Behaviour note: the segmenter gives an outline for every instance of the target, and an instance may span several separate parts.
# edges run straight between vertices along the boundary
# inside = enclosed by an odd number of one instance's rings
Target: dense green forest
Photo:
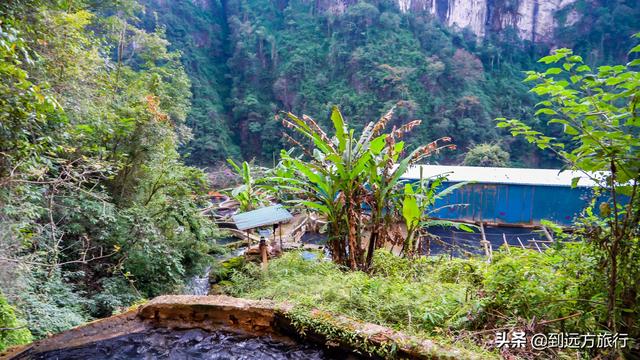
[[[0,5],[0,349],[56,333],[95,318],[108,316],[155,295],[181,293],[188,278],[214,263],[214,255],[224,251],[216,241],[224,235],[202,210],[209,206],[211,186],[203,167],[220,165],[227,157],[271,166],[270,170],[243,163],[235,168],[242,184],[230,193],[245,211],[274,199],[323,214],[329,220],[330,246],[335,263],[302,261],[295,252],[275,261],[266,274],[252,264],[233,270],[214,268],[212,272],[228,272],[226,294],[290,301],[305,308],[315,306],[425,336],[450,339],[465,332],[473,351],[487,339],[470,335],[488,328],[531,324],[539,331],[624,331],[640,337],[638,322],[639,245],[638,84],[637,36],[640,1],[576,1],[572,8],[581,15],[575,23],[557,28],[553,44],[521,41],[513,29],[479,39],[467,30],[452,30],[426,14],[403,13],[390,1],[359,1],[340,14],[324,11],[317,1],[11,0]],[[498,253],[493,264],[477,259],[452,260],[446,267],[437,260],[420,256],[416,235],[430,220],[426,211],[433,203],[439,182],[408,186],[398,181],[404,169],[420,161],[490,166],[562,166],[577,170],[610,172],[571,234],[549,224],[557,237],[574,243],[541,252]],[[379,250],[384,239],[404,244],[403,259]],[[387,230],[399,221],[408,229],[407,239]],[[362,246],[361,230],[372,227],[369,249]],[[559,46],[576,49],[551,52]]]
[[[281,148],[287,145],[280,137],[280,127],[272,116],[280,110],[309,114],[326,124],[331,105],[338,105],[358,130],[401,99],[407,105],[395,115],[394,124],[402,124],[409,120],[421,119],[428,123],[410,135],[408,142],[415,146],[443,136],[452,136],[460,151],[444,153],[440,161],[460,164],[465,151],[479,143],[498,143],[510,153],[515,166],[550,167],[559,165],[552,157],[494,128],[493,119],[499,116],[517,117],[535,123],[530,108],[537,102],[521,82],[523,71],[536,68],[536,59],[547,54],[552,44],[536,44],[518,39],[515,31],[506,31],[479,39],[468,31],[455,32],[427,14],[400,12],[396,3],[388,0],[362,1],[348,7],[342,15],[327,11],[322,2],[302,1],[179,1],[165,2],[146,0],[145,27],[149,29],[164,28],[174,47],[182,52],[185,68],[193,82],[193,106],[186,123],[193,129],[194,138],[185,149],[190,163],[209,166],[228,157],[254,159],[270,165]],[[561,18],[572,8],[581,15],[576,24],[558,28],[554,45],[575,48],[591,64],[626,60],[640,6],[637,1],[580,1],[556,15]]]
[[[139,7],[135,2],[47,1],[21,1],[0,3],[0,78],[0,155],[0,286],[4,297],[19,310],[33,336],[40,337],[77,325],[93,317],[109,315],[119,306],[127,306],[138,299],[178,290],[187,275],[198,270],[207,253],[214,250],[212,222],[199,213],[200,197],[208,188],[204,174],[198,169],[183,165],[177,148],[189,140],[190,132],[184,123],[190,104],[190,82],[177,53],[170,50],[162,32],[148,32],[136,26]],[[5,322],[4,309],[0,327],[13,327],[11,317]]]

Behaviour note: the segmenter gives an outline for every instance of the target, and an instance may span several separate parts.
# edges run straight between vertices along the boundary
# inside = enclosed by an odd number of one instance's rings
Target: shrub
[[[59,271],[54,271],[50,275],[45,272],[35,271],[26,281],[26,287],[20,291],[16,305],[24,315],[31,333],[37,338],[42,338],[48,335],[57,333],[82,324],[90,319],[85,310],[88,304],[88,300],[84,298],[70,285]]]
[[[605,295],[605,291],[591,285],[594,262],[587,255],[584,243],[567,244],[559,249],[549,249],[543,253],[513,249],[510,255],[500,254],[495,257],[495,262],[486,268],[483,284],[485,295],[482,302],[490,318],[499,312],[501,318],[505,316],[512,321],[519,319],[534,319],[538,321],[553,320],[569,316],[567,320],[558,323],[568,330],[572,329],[581,331],[594,330],[593,314],[601,305]],[[583,291],[590,288],[588,292]]]
[[[270,262],[268,270],[263,273],[252,263],[242,272],[236,272],[231,278],[231,283],[226,288],[227,293],[237,296],[284,301],[346,315],[353,318],[418,333],[437,333],[439,328],[446,328],[450,320],[458,317],[467,296],[467,284],[464,280],[457,283],[445,283],[439,281],[434,271],[434,259],[423,259],[412,261],[396,257],[385,251],[378,251],[373,262],[374,273],[370,275],[360,271],[343,272],[337,264],[323,260],[321,255],[312,260],[303,259],[300,252],[286,253],[280,258]]]
[[[0,328],[4,329],[0,331],[0,352],[11,346],[25,344],[32,341],[32,337],[31,332],[27,329],[24,321],[18,319],[15,314],[15,310],[7,301],[4,295],[0,291]]]
[[[90,315],[97,317],[103,317],[110,316],[122,309],[128,307],[141,300],[140,295],[136,294],[134,290],[127,281],[127,280],[121,277],[114,277],[110,278],[104,278],[101,280],[102,290],[101,292],[93,296],[89,308]]]
[[[482,284],[483,278],[482,268],[484,268],[483,263],[477,261],[458,259],[448,259],[442,266],[437,267],[437,277],[439,281],[446,283],[458,283],[463,282],[478,286]]]

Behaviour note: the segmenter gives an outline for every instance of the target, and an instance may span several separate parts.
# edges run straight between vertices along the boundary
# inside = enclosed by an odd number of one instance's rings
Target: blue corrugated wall
[[[539,224],[541,219],[550,220],[563,225],[569,225],[575,217],[586,207],[592,190],[585,187],[572,188],[570,187],[527,185],[501,184],[481,184],[477,183],[467,185],[453,192],[444,198],[437,201],[434,208],[455,204],[468,204],[468,206],[442,209],[432,214],[433,217],[455,220],[482,221],[507,224]],[[444,182],[441,190],[454,183]]]

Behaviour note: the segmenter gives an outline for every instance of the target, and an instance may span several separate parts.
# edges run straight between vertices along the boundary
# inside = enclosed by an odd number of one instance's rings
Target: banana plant
[[[288,139],[305,153],[309,159],[305,160],[294,158],[283,152],[283,162],[295,171],[301,181],[294,179],[287,179],[287,183],[299,186],[304,194],[302,204],[327,216],[329,223],[330,249],[335,260],[353,269],[361,268],[364,258],[364,252],[362,248],[362,233],[365,229],[364,218],[362,207],[367,191],[365,187],[367,168],[370,164],[372,157],[380,152],[384,146],[384,139],[380,137],[371,141],[372,131],[365,132],[356,140],[353,131],[348,128],[338,108],[334,106],[331,117],[336,135],[331,139],[317,124],[313,119],[305,115],[300,118],[288,112],[283,122],[286,127],[294,130],[305,137],[307,142],[311,142],[313,146],[306,146],[285,133]]]
[[[404,240],[396,226],[398,219],[402,216],[397,209],[402,209],[402,191],[401,176],[407,171],[410,166],[427,157],[446,149],[456,149],[454,144],[445,144],[452,140],[446,136],[423,146],[419,147],[408,156],[400,160],[400,156],[404,151],[404,142],[399,141],[405,134],[421,124],[421,120],[414,120],[397,129],[395,127],[385,137],[385,147],[379,156],[375,158],[375,163],[370,170],[369,183],[372,190],[370,198],[372,230],[369,241],[369,248],[367,254],[367,266],[371,266],[372,256],[375,249],[386,244],[399,245]],[[390,117],[393,112],[389,112],[384,117]]]
[[[405,183],[404,188],[404,197],[402,203],[402,215],[404,219],[407,231],[407,236],[403,245],[403,252],[405,256],[411,257],[420,252],[420,243],[419,234],[421,230],[430,226],[437,225],[457,228],[469,232],[473,232],[476,226],[451,221],[431,219],[431,214],[443,208],[433,208],[437,200],[445,197],[457,189],[469,184],[469,182],[460,182],[439,191],[443,183],[446,179],[446,174],[440,174],[430,178],[423,178],[421,173],[419,182],[413,183]],[[466,206],[466,204],[452,204],[445,207],[451,207]]]
[[[235,163],[232,159],[226,159],[236,173],[241,179],[243,183],[232,189],[227,189],[233,199],[235,199],[240,205],[240,211],[244,212],[252,210],[268,202],[260,190],[259,186],[260,180],[255,178],[252,173],[251,166],[248,162],[245,161],[240,164]]]
[[[354,135],[355,131],[349,128],[338,108],[333,106],[331,117],[334,133],[331,137],[309,116],[299,117],[287,111],[282,118],[283,126],[302,136],[301,142],[285,132],[284,136],[306,156],[295,159],[290,153],[282,152],[283,164],[294,172],[295,176],[276,179],[280,184],[298,189],[301,199],[297,202],[327,216],[329,223],[329,246],[335,261],[353,269],[366,269],[370,263],[372,253],[380,244],[378,233],[383,229],[385,209],[391,210],[399,181],[410,165],[444,148],[454,148],[453,145],[440,145],[451,140],[444,138],[416,149],[407,157],[398,162],[405,143],[396,140],[421,123],[418,119],[388,133],[382,133],[395,111],[395,106],[377,121],[368,123],[358,138]],[[371,232],[367,249],[362,235],[367,230]]]

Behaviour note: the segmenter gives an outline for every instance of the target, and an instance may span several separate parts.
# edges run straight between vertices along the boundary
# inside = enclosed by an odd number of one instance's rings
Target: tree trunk
[[[617,277],[617,262],[618,244],[619,240],[614,236],[613,244],[610,253],[610,275],[608,293],[608,307],[607,309],[608,319],[607,325],[611,332],[616,332],[616,316],[615,311],[616,299]]]
[[[379,229],[379,226],[375,223],[374,223],[370,237],[368,247],[366,261],[366,269],[368,270],[371,268],[373,256],[376,247],[375,245],[377,241]]]

